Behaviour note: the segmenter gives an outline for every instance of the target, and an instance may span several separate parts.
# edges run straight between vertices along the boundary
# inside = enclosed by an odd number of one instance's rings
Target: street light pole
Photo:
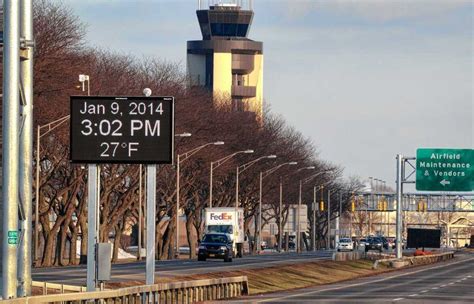
[[[258,252],[258,250],[261,245],[261,241],[262,219],[262,207],[263,179],[276,171],[282,167],[286,165],[295,165],[298,163],[296,162],[288,162],[278,165],[260,173],[260,177],[259,192],[260,196],[259,203],[259,214],[257,226],[258,236],[256,239],[256,244],[255,244]],[[282,185],[281,176],[280,178],[280,218],[279,229],[282,229],[281,220],[282,197]],[[279,244],[281,250],[281,243],[282,231],[280,230],[279,232],[280,236],[280,240]]]
[[[209,203],[209,207],[212,208],[213,196],[213,170],[217,168],[232,158],[239,154],[249,154],[254,153],[254,150],[247,149],[249,150],[244,150],[235,152],[220,159],[211,163],[210,172],[210,186]]]
[[[225,143],[222,141],[215,141],[217,142],[212,142],[204,144],[181,154],[177,154],[177,158],[176,183],[176,217],[175,215],[176,221],[176,232],[175,249],[176,247],[175,256],[178,257],[179,255],[179,221],[180,199],[180,169],[181,163],[200,151],[206,147],[213,145],[222,145]],[[184,133],[176,136],[183,137],[188,137],[192,135],[189,133]]]
[[[283,235],[282,230],[282,209],[283,205],[282,201],[283,189],[282,183],[282,179],[280,176],[279,199],[279,224],[278,222],[279,227],[279,231],[278,248],[278,252],[281,252],[282,248],[282,239]]]
[[[235,198],[236,196],[235,208],[238,208],[239,202],[239,175],[246,170],[259,161],[263,159],[274,159],[278,156],[274,155],[269,155],[267,156],[263,156],[244,164],[236,167],[236,189]]]

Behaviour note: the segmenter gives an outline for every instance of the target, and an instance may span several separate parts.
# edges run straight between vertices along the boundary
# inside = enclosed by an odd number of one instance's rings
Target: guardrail
[[[60,292],[60,293],[71,292],[85,292],[87,287],[62,284],[53,283],[36,281],[32,281],[32,287],[42,288],[42,292],[43,296],[48,294],[48,290],[56,290]]]
[[[403,259],[392,258],[375,260],[372,268],[375,269],[377,268],[379,263],[398,263],[402,266],[405,266],[409,264],[413,265],[422,263],[421,264],[437,262],[446,260],[454,258],[454,252],[444,252],[446,253],[427,255],[421,256],[405,257],[401,258]]]
[[[75,293],[36,296],[0,301],[0,304],[26,304],[49,303],[115,303],[127,304],[132,303],[192,303],[196,302],[227,299],[244,295],[248,295],[249,291],[248,285],[248,281],[246,276],[235,277],[168,283],[161,283],[153,285],[147,285],[111,290],[93,292]]]

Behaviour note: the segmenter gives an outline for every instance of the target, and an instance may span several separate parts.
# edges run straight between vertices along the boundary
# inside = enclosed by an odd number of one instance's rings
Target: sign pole
[[[88,229],[87,264],[87,291],[96,291],[96,265],[95,248],[97,237],[97,212],[96,214],[97,206],[97,195],[98,191],[97,187],[98,183],[98,169],[96,164],[89,164],[88,167]]]
[[[19,189],[18,185],[19,179],[19,133],[20,103],[19,86],[20,80],[19,76],[20,60],[20,5],[19,1],[11,0],[4,0],[4,33],[3,62],[3,108],[2,123],[3,127],[2,131],[3,135],[2,156],[2,224],[2,270],[1,289],[3,299],[8,299],[15,298],[17,294],[17,249],[19,237],[18,232],[18,223]]]
[[[22,0],[20,18],[21,25],[20,32],[26,43],[28,52],[26,58],[20,62],[21,76],[21,82],[23,85],[23,93],[24,99],[22,103],[23,128],[21,129],[20,140],[20,195],[23,208],[23,216],[21,226],[22,236],[19,248],[18,265],[18,279],[19,283],[18,296],[31,296],[32,239],[32,215],[33,161],[33,61],[33,48],[30,43],[33,41],[33,15],[32,0]]]
[[[396,159],[397,161],[397,166],[396,191],[397,195],[396,210],[396,258],[401,259],[402,257],[402,203],[403,189],[402,176],[403,156],[400,154],[398,154]]]
[[[155,260],[155,228],[156,206],[156,165],[147,165],[146,169],[147,173],[146,178],[146,206],[147,210],[146,215],[146,280],[146,285],[150,285],[154,284]]]

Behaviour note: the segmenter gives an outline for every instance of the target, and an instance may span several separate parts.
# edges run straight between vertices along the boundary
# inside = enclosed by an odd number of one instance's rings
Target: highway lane
[[[242,258],[234,258],[232,263],[225,263],[221,260],[214,260],[210,259],[204,262],[200,262],[196,260],[169,260],[156,262],[156,277],[166,277],[207,273],[254,268],[255,269],[297,262],[313,261],[324,259],[330,259],[332,252],[326,251],[318,251],[299,254],[293,253],[285,253],[281,254],[273,253],[268,253],[256,256],[245,256]],[[86,265],[76,266],[41,268],[33,269],[32,280],[77,285],[85,285],[86,281]],[[130,262],[132,263],[114,264],[112,267],[112,282],[116,282],[134,280],[145,280],[145,262]]]
[[[474,303],[474,254],[464,254],[448,262],[402,270],[388,273],[368,278],[363,278],[340,283],[296,290],[249,297],[231,303]]]

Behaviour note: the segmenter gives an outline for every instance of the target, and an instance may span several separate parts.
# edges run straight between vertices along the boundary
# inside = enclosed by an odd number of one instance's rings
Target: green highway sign
[[[417,149],[416,160],[416,190],[435,191],[470,191],[474,190],[474,149],[424,149]]]
[[[8,237],[8,244],[11,245],[17,245],[18,243],[18,231],[8,231],[7,235]]]

